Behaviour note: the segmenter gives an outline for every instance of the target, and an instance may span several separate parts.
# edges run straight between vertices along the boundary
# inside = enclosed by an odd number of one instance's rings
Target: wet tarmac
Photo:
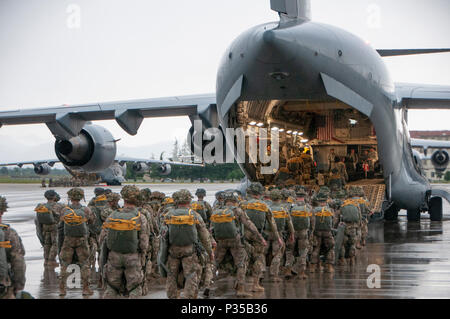
[[[337,267],[334,274],[321,273],[311,274],[307,280],[286,280],[280,283],[264,282],[265,292],[254,295],[255,298],[318,298],[450,298],[450,205],[444,201],[444,222],[430,222],[427,214],[422,214],[421,222],[407,222],[405,211],[400,212],[398,221],[369,224],[369,237],[366,247],[358,251],[357,263],[352,269],[348,267]],[[57,278],[60,269],[44,270],[43,261],[43,250],[36,236],[34,222],[34,208],[37,203],[43,201],[43,188],[36,184],[23,185],[11,184],[0,184],[0,195],[6,196],[10,208],[3,218],[3,223],[8,223],[17,230],[23,241],[26,250],[27,278],[25,290],[31,293],[35,298],[59,299]],[[235,298],[233,286],[233,278],[221,278],[216,282],[210,298]],[[182,187],[194,192],[198,185],[190,184],[137,185],[142,188],[147,187],[170,194]],[[207,191],[207,200],[212,204],[215,191],[236,187],[232,184],[201,184]],[[142,298],[166,298],[164,285],[154,282],[148,295]],[[80,289],[69,289],[65,298],[82,298]],[[67,202],[67,188],[56,188],[63,202]],[[380,288],[368,288],[376,282],[376,269],[379,269]],[[88,201],[93,195],[93,187],[84,187]],[[88,298],[100,298],[100,292],[93,283],[94,295]],[[111,187],[115,192],[121,187]]]

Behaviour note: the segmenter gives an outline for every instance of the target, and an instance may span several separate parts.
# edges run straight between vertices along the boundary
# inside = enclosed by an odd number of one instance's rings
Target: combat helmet
[[[99,196],[104,194],[105,193],[105,189],[100,187],[98,187],[94,189],[94,192],[95,196]]]
[[[48,190],[44,193],[44,197],[49,200],[52,200],[57,198],[58,194],[57,195],[56,191],[52,190]]]
[[[347,193],[344,189],[341,189],[334,193],[334,197],[338,199],[343,199],[347,198],[348,194]]]
[[[239,200],[238,201],[238,197],[234,192],[228,191],[230,192],[224,192],[223,197],[225,202],[229,201],[238,202]]]
[[[176,204],[190,203],[193,197],[189,190],[185,189],[183,189],[173,193],[172,197]]]
[[[106,195],[107,197],[107,201],[110,202],[116,202],[120,201],[121,195],[117,193],[112,192]]]
[[[9,208],[7,202],[6,198],[2,196],[0,196],[0,212],[4,212]]]
[[[140,191],[141,195],[141,199],[144,201],[149,201],[151,197],[152,192],[151,191],[149,188],[145,188],[141,190]]]
[[[303,186],[299,185],[296,185],[295,190],[296,197],[297,196],[306,196],[308,195],[306,190]]]
[[[271,200],[275,201],[283,199],[282,191],[281,191],[277,189],[274,189],[270,192],[270,196]]]
[[[139,202],[140,198],[140,191],[138,187],[134,185],[127,185],[123,187],[120,193],[121,195],[124,200],[125,201],[132,204],[136,204]]]
[[[252,182],[248,188],[247,187],[247,192],[250,194],[257,195],[262,195],[265,189],[261,183],[257,182]]]
[[[319,190],[318,194],[319,193],[321,193],[327,195],[325,196],[329,196],[331,192],[329,188],[329,187],[326,186],[322,186]]]
[[[328,195],[327,195],[324,193],[319,192],[318,194],[314,196],[314,201],[317,202],[326,202],[328,199]]]
[[[195,195],[207,196],[206,195],[206,190],[202,188],[200,188],[196,190]]]
[[[282,199],[286,200],[287,199],[291,196],[290,191],[287,189],[282,189],[281,192]]]
[[[84,199],[84,193],[83,189],[77,187],[73,187],[75,188],[70,189],[67,193],[70,200],[79,200]]]
[[[153,199],[160,200],[164,199],[165,195],[164,193],[157,191],[155,191],[151,193],[150,198]]]
[[[223,191],[219,191],[215,193],[215,197],[217,200],[221,200],[222,198],[222,201],[224,197],[223,197],[225,192]]]

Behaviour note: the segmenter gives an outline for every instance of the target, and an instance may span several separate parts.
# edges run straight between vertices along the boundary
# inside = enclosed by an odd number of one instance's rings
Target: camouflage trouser
[[[137,253],[123,254],[111,251],[108,256],[108,259],[105,270],[105,279],[107,284],[107,288],[104,295],[104,298],[112,298],[119,295],[119,294],[124,287],[128,291],[129,297],[138,297],[142,295],[142,286],[143,278],[141,256]]]
[[[5,287],[5,291],[0,291],[0,299],[16,299],[14,292],[14,288],[10,286],[11,287]]]
[[[308,231],[309,230],[305,229],[304,230],[300,230],[295,232],[295,240],[294,245],[298,246],[297,247],[297,251],[298,257],[296,258],[295,265],[295,269],[299,269],[306,266],[308,252],[309,242],[308,235]]]
[[[148,249],[147,253],[144,255],[142,255],[143,278],[143,282],[142,291],[143,295],[146,295],[148,292],[151,276],[154,271],[154,265],[152,261],[153,259],[152,248],[152,244]]]
[[[203,268],[199,266],[199,273],[198,277],[200,282],[198,286],[207,289],[211,289],[213,282],[214,275],[214,271],[215,267],[214,266],[211,262],[207,262],[205,266]]]
[[[169,254],[167,264],[168,270],[166,282],[166,290],[168,298],[173,299],[178,298],[178,293],[177,282],[179,273],[181,270],[185,278],[184,291],[184,298],[190,299],[197,298],[198,293],[199,277],[198,279],[200,265],[198,257],[194,250],[193,244],[189,246],[171,246],[169,249]],[[182,267],[182,270],[179,268]]]
[[[42,225],[42,233],[44,244],[44,260],[47,261],[54,261],[56,260],[57,250],[57,225],[55,224],[53,225]]]
[[[151,260],[153,269],[152,270],[151,274],[155,277],[159,277],[159,274],[157,262],[157,258],[159,250],[160,240],[160,236],[155,236],[152,238],[151,247],[152,245]]]
[[[284,251],[284,246],[285,248],[284,242],[282,242],[281,246],[276,237],[273,233],[269,233],[267,243],[267,245],[264,250],[264,255],[268,254],[270,250],[270,248],[272,248],[271,250],[272,258],[269,270],[271,276],[278,276],[281,261]]]
[[[361,240],[363,241],[367,238],[368,234],[368,223],[367,219],[363,218],[362,220],[361,233]]]
[[[345,229],[344,236],[341,248],[340,249],[340,257],[343,258],[350,258],[356,255],[356,243],[358,238],[357,234],[358,226],[356,223],[346,223],[346,227]]]
[[[95,269],[96,261],[96,254],[99,253],[99,249],[98,238],[96,235],[90,234],[89,239],[90,256],[89,257],[89,264],[92,269]]]
[[[247,254],[239,236],[233,239],[218,240],[216,250],[216,265],[218,266],[223,260],[228,250],[230,252],[233,258],[233,262],[237,269],[237,285],[245,285],[246,265]]]
[[[334,248],[335,242],[331,231],[326,231],[316,230],[314,233],[314,241],[313,246],[312,259],[311,264],[318,264],[321,250],[321,248],[324,248],[325,259],[325,263],[330,264],[334,264],[335,255]]]
[[[89,256],[90,252],[88,244],[88,237],[71,237],[65,236],[63,244],[60,251],[59,258],[61,265],[61,272],[60,279],[62,283],[66,284],[67,279],[68,275],[67,270],[68,265],[72,264],[75,253],[77,257],[77,263],[81,269],[81,278],[84,283],[88,283],[89,279],[90,272],[89,261]]]

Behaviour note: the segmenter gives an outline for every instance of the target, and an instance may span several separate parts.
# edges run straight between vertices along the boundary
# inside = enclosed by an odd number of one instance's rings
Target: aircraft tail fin
[[[443,48],[439,49],[380,49],[376,51],[383,57],[401,56],[410,55],[424,54],[439,53],[450,52],[450,48]]]
[[[279,12],[280,16],[285,17],[289,19],[304,19],[311,20],[311,0],[271,0],[271,9],[275,11]]]

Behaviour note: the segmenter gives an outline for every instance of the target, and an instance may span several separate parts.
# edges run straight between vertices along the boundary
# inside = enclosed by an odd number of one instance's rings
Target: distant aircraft
[[[136,158],[130,157],[116,156],[116,141],[110,132],[100,126],[90,124],[86,124],[81,131],[79,136],[69,141],[60,141],[55,143],[55,151],[58,158],[46,160],[37,160],[7,163],[0,163],[0,166],[20,166],[31,164],[34,166],[34,172],[38,175],[48,175],[55,163],[62,163],[71,175],[76,176],[82,176],[91,173],[95,173],[98,181],[110,185],[120,185],[124,182],[127,168],[127,163],[131,163],[133,171],[137,173],[149,172],[151,164],[159,164],[157,169],[159,174],[164,175],[170,175],[172,165],[179,166],[204,166],[200,164],[177,162],[162,159],[162,153],[161,160]],[[80,154],[80,150],[85,152]]]
[[[420,158],[414,156],[406,119],[408,109],[450,109],[450,86],[396,83],[392,81],[382,57],[443,52],[450,52],[450,49],[374,49],[356,36],[339,28],[311,21],[310,0],[270,0],[271,9],[279,13],[279,21],[262,24],[252,28],[240,35],[227,49],[218,70],[215,94],[102,103],[62,107],[0,112],[1,125],[45,123],[56,138],[55,152],[65,166],[98,172],[110,167],[115,157],[115,143],[106,129],[91,131],[85,122],[114,119],[129,134],[136,135],[144,117],[189,116],[192,122],[201,119],[204,129],[216,127],[221,129],[256,126],[278,130],[283,138],[290,139],[294,133],[304,133],[303,138],[312,147],[319,166],[324,162],[331,147],[338,148],[345,154],[352,147],[360,150],[375,146],[382,169],[382,179],[385,189],[382,211],[385,219],[396,219],[400,209],[406,209],[409,222],[419,220],[421,212],[429,212],[432,220],[442,220],[442,197],[450,201],[450,195],[445,189],[433,188],[423,175],[419,165]],[[272,182],[271,178],[260,179],[257,173],[260,164],[247,161],[239,165],[246,176],[242,186],[258,179],[267,184]],[[190,146],[204,148],[207,144],[203,140],[199,146],[193,138]],[[234,140],[226,139],[227,146],[234,149]]]

